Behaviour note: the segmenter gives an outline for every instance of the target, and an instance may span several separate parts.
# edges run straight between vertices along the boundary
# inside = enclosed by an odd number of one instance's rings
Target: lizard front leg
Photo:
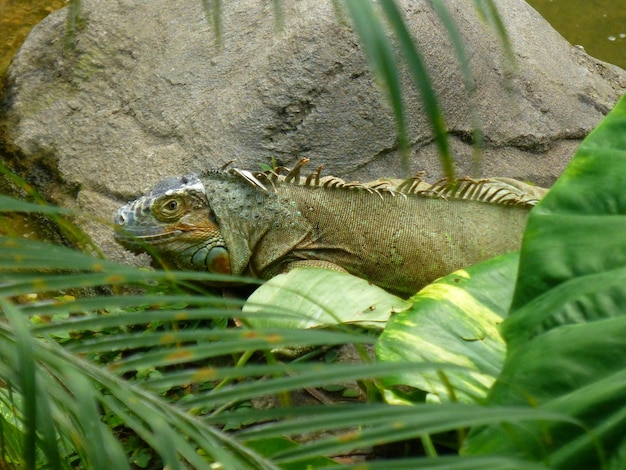
[[[284,267],[282,271],[284,273],[288,272],[296,268],[306,267],[321,268],[335,271],[339,272],[348,273],[344,268],[334,263],[328,261],[320,260],[299,260],[287,263]]]

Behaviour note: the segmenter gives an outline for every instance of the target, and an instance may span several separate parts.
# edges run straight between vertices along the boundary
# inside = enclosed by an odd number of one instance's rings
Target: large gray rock
[[[280,164],[290,165],[302,156],[310,156],[314,166],[323,163],[327,172],[349,179],[365,179],[382,176],[401,176],[392,114],[368,69],[356,36],[334,11],[330,0],[287,0],[282,2],[284,27],[277,31],[270,1],[252,0],[223,2],[223,46],[219,50],[199,1],[83,0],[86,27],[78,33],[75,50],[64,47],[65,11],[54,13],[35,28],[10,67],[5,112],[6,138],[20,153],[23,167],[40,189],[66,205],[74,202],[85,211],[108,218],[118,204],[144,191],[162,177],[216,167],[234,159],[238,166],[255,168],[275,157]],[[501,46],[477,16],[470,0],[449,0],[448,5],[468,49],[477,86],[477,102],[487,145],[482,158],[482,174],[515,177],[548,185],[558,176],[582,138],[599,122],[626,88],[626,72],[598,61],[571,46],[522,0],[498,1],[518,61],[512,75]],[[471,173],[471,111],[459,68],[445,31],[426,1],[412,0],[404,2],[404,14],[423,51],[446,115],[460,174]],[[432,179],[441,175],[436,153],[418,94],[410,90],[406,96],[412,147],[411,171],[426,169]],[[108,228],[86,227],[109,253],[113,250]]]

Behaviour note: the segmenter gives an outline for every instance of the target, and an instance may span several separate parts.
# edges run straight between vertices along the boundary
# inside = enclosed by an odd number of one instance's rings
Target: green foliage
[[[624,468],[626,419],[623,363],[626,357],[625,281],[626,246],[623,241],[626,199],[621,192],[626,159],[626,97],[580,148],[565,174],[531,215],[520,258],[519,275],[514,286],[515,255],[488,262],[444,278],[413,297],[411,308],[391,319],[377,344],[379,363],[278,362],[271,350],[351,343],[364,347],[377,341],[375,335],[347,326],[368,313],[361,326],[380,326],[393,310],[407,310],[407,303],[355,281],[347,294],[319,295],[337,283],[337,273],[295,271],[258,291],[247,305],[203,292],[198,282],[221,279],[211,274],[149,271],[123,266],[61,247],[8,237],[0,238],[0,459],[3,465],[31,468],[206,468],[211,464],[240,469],[335,468],[327,456],[387,443],[422,441],[424,452],[434,455],[446,447],[451,455],[435,459],[398,455],[393,468],[505,469],[564,468]],[[387,88],[399,129],[401,147],[408,143],[397,61],[381,20],[385,18],[421,91],[445,163],[446,159],[445,126],[419,54],[392,0],[380,1],[380,14],[368,2],[344,1],[375,70]],[[291,392],[312,387],[328,387],[349,381],[360,383],[370,400],[334,405],[290,406]],[[60,209],[2,198],[0,211],[46,213],[67,224]],[[472,84],[459,38],[441,2],[431,2],[452,38],[464,72],[466,88]],[[502,24],[491,0],[474,2],[490,27],[504,37]],[[277,395],[282,406],[254,408],[255,398]],[[300,445],[286,438],[306,433],[320,436]],[[376,391],[406,406],[394,406],[377,399]],[[445,403],[427,403],[426,392],[439,394]],[[389,462],[360,464],[357,468],[389,468]],[[332,329],[306,329],[313,315],[315,327],[332,325]],[[220,2],[204,2],[206,9],[219,7]],[[494,329],[502,321],[501,338]],[[276,286],[289,291],[282,298]],[[242,326],[232,327],[236,317]]]
[[[122,266],[61,247],[6,236],[0,239],[0,295],[5,322],[0,322],[0,401],[3,405],[1,433],[5,445],[2,456],[6,462],[44,468],[129,468],[182,467],[204,468],[213,461],[227,468],[319,468],[330,463],[322,457],[396,441],[428,439],[430,434],[463,429],[471,425],[532,420],[562,420],[564,415],[546,411],[530,414],[526,408],[504,407],[486,415],[480,407],[452,404],[446,406],[417,403],[411,407],[398,407],[374,401],[340,405],[256,409],[250,406],[255,398],[276,395],[289,403],[286,392],[358,381],[364,384],[391,375],[452,373],[460,368],[443,362],[415,364],[408,362],[347,364],[319,362],[262,364],[250,352],[284,348],[352,343],[372,345],[376,337],[351,328],[338,331],[293,329],[283,320],[299,316],[294,308],[238,310],[239,302],[200,293],[181,292],[178,286],[215,278],[211,274],[150,271]],[[357,301],[356,317],[345,316],[347,298],[340,295],[323,300],[316,308],[343,322],[352,323],[362,310]],[[405,308],[407,303],[375,288],[362,296],[373,312],[381,306]],[[298,284],[297,276],[290,290],[297,295],[318,273],[321,288],[337,282],[324,271],[294,270],[308,280]],[[245,324],[266,316],[265,326],[225,328],[223,319],[235,316]],[[105,285],[117,290],[131,283],[140,293],[117,295],[98,293]],[[294,444],[281,438],[310,432],[321,436],[305,444]],[[39,210],[41,206],[16,203],[5,210]],[[292,306],[310,309],[315,300],[305,293],[307,301]],[[273,444],[259,447],[259,440],[274,439]],[[490,459],[475,459],[482,465]]]
[[[626,358],[626,318],[624,314],[626,295],[626,246],[623,235],[626,224],[626,199],[623,195],[623,183],[626,172],[626,99],[622,98],[613,111],[584,141],[561,178],[530,216],[521,255],[520,272],[510,317],[503,324],[502,331],[508,347],[507,356],[502,373],[488,396],[491,405],[518,404],[531,408],[565,412],[582,423],[584,428],[558,424],[536,423],[514,432],[497,426],[476,431],[469,443],[468,452],[474,454],[495,453],[525,455],[537,460],[543,460],[558,468],[581,466],[585,468],[622,468],[625,464],[626,401],[623,362]]]
[[[377,360],[384,362],[407,361],[415,363],[442,362],[459,365],[459,370],[449,370],[443,377],[440,371],[436,374],[412,372],[404,375],[386,377],[382,382],[387,389],[395,385],[410,385],[434,395],[430,399],[441,401],[462,401],[470,403],[482,400],[493,383],[500,373],[505,353],[505,345],[498,330],[499,325],[507,315],[512,296],[517,272],[518,253],[511,253],[453,273],[431,284],[412,297],[413,306],[408,310],[396,315],[389,321],[376,346]]]
[[[304,331],[224,329],[211,322],[234,314],[233,302],[204,295],[149,293],[121,296],[97,296],[74,299],[71,295],[50,299],[45,296],[50,290],[164,281],[170,283],[202,279],[202,273],[171,273],[146,271],[120,266],[63,248],[19,239],[2,238],[0,244],[0,263],[2,311],[8,322],[0,323],[1,379],[5,386],[0,388],[1,401],[15,414],[2,427],[5,444],[16,445],[4,451],[3,460],[36,468],[65,468],[66,459],[73,456],[82,468],[128,468],[128,452],[133,459],[145,460],[147,456],[123,448],[124,436],[130,430],[171,468],[178,468],[183,461],[199,469],[211,461],[219,461],[227,468],[275,468],[273,464],[196,416],[217,412],[217,406],[234,403],[264,394],[284,393],[294,381],[294,387],[324,383],[319,370],[265,366],[265,369],[229,367],[228,355],[282,346],[343,343],[360,340],[355,335]],[[282,375],[287,371],[290,375],[287,379],[251,390],[246,380],[268,374]],[[217,382],[237,379],[248,393],[235,386],[218,391]],[[354,377],[369,377],[373,370],[350,370]],[[20,298],[30,299],[23,303],[15,303]],[[24,436],[15,436],[17,428]]]
[[[230,356],[250,358],[249,351],[289,347],[374,342],[373,336],[359,333],[271,328],[223,328],[222,318],[235,315],[244,322],[268,313],[233,310],[237,302],[205,295],[176,292],[176,285],[213,278],[208,274],[149,271],[121,266],[61,247],[6,237],[0,239],[0,293],[5,322],[0,323],[0,378],[6,386],[0,388],[0,399],[12,413],[3,418],[4,461],[44,468],[127,468],[130,464],[153,467],[157,461],[176,469],[183,462],[198,469],[216,460],[228,468],[280,468],[287,468],[318,461],[324,450],[333,453],[399,438],[417,438],[426,428],[409,426],[399,434],[389,432],[399,421],[387,404],[371,410],[372,431],[350,439],[331,438],[300,451],[279,449],[271,456],[259,455],[245,442],[273,436],[270,428],[263,428],[257,433],[227,433],[215,425],[227,422],[230,429],[243,429],[268,419],[267,412],[239,406],[255,398],[303,388],[370,379],[417,368],[412,364],[275,364],[234,364]],[[329,414],[316,409],[278,408],[272,419],[295,424],[294,415],[307,420],[275,434],[341,429],[364,425],[363,411],[371,405],[365,403],[358,407],[332,408]],[[96,289],[106,285],[119,289],[130,282],[145,291],[131,295],[101,295],[92,291],[91,296],[62,294],[48,297],[50,290]],[[12,210],[40,210],[38,205],[14,204]],[[495,417],[472,417],[485,424]],[[453,415],[452,411],[441,408],[431,412]],[[417,369],[428,370],[439,366],[425,364]]]

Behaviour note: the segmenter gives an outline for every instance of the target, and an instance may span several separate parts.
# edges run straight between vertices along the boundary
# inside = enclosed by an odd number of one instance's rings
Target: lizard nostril
[[[114,222],[118,225],[125,225],[127,221],[127,220],[123,212],[121,211],[117,211],[114,218]]]

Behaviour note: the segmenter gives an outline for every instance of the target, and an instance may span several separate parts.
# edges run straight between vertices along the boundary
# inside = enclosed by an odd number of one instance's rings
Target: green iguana
[[[412,295],[425,285],[448,273],[494,256],[519,249],[528,212],[547,190],[504,178],[477,180],[463,179],[450,184],[443,180],[431,185],[423,182],[420,174],[407,180],[378,180],[366,183],[347,182],[335,177],[320,177],[320,169],[305,178],[300,177],[300,170],[309,159],[303,159],[291,170],[284,168],[255,173],[235,168],[210,171],[200,174],[162,180],[147,194],[121,207],[115,215],[118,242],[135,253],[153,250],[167,262],[179,268],[250,276],[266,279],[295,267],[312,266],[346,271],[404,297]]]

